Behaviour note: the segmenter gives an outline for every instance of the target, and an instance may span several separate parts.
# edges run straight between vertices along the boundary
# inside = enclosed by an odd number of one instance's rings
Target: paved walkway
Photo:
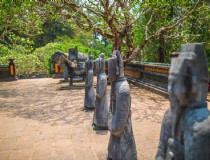
[[[59,90],[60,86],[66,84],[58,84],[59,79],[52,79],[40,79],[20,80],[13,82],[0,82],[0,160],[104,160],[107,153],[107,147],[110,133],[106,131],[96,132],[91,128],[93,112],[83,112],[84,89]],[[131,86],[132,100],[132,122],[139,160],[150,160],[154,159],[155,154],[158,143],[161,122],[163,114],[169,105],[168,100],[160,96],[134,86]],[[108,87],[108,91],[110,92],[110,87]]]

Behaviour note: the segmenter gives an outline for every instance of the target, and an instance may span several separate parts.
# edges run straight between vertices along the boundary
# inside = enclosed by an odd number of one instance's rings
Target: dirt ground
[[[86,160],[104,160],[106,156],[110,132],[106,131],[97,132],[93,131],[91,126],[93,113],[92,111],[88,112],[83,112],[84,98],[84,89],[59,90],[61,86],[64,86],[68,84],[59,84],[59,79],[44,78],[46,79],[29,79],[10,82],[0,82],[0,160]],[[138,160],[150,160],[154,159],[159,139],[160,128],[163,115],[169,104],[168,99],[141,88],[131,85],[130,84],[132,101],[132,121],[138,156]],[[108,86],[108,95],[110,92],[110,86]]]

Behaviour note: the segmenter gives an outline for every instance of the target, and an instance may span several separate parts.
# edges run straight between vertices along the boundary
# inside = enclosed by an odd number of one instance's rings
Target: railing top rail
[[[171,64],[163,63],[149,62],[141,62],[137,61],[133,61],[131,62],[127,65],[131,64],[129,65],[143,66],[153,67],[158,68],[162,68],[169,69],[170,65]]]

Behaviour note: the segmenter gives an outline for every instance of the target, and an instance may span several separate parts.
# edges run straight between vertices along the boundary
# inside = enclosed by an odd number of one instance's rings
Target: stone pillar
[[[14,59],[9,59],[9,66],[10,74],[10,78],[8,79],[12,80],[16,80],[15,75],[16,77],[16,70],[14,62]]]

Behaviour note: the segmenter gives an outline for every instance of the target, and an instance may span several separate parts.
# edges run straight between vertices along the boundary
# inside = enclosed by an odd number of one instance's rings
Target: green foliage
[[[110,40],[97,38],[93,32],[87,29],[83,30],[76,25],[75,21],[71,21],[64,18],[64,9],[70,13],[73,11],[69,6],[62,7],[62,13],[58,8],[63,3],[49,1],[43,4],[36,1],[14,1],[2,0],[0,3],[0,64],[8,64],[8,58],[14,58],[17,69],[17,73],[28,74],[32,72],[37,72],[46,74],[50,73],[49,66],[49,60],[52,54],[57,51],[68,52],[68,49],[77,46],[79,51],[89,55],[92,54],[94,59],[98,58],[98,55],[103,52],[105,55],[105,59],[109,57],[112,51],[112,39]],[[146,1],[139,1],[135,0],[131,10],[118,10],[115,16],[121,20],[125,18],[124,15],[130,15],[130,21],[136,19],[133,24],[132,33],[129,34],[132,38],[135,47],[141,45],[145,39],[152,35],[156,34],[157,30],[164,27],[173,25],[175,22],[192,9],[196,2],[197,1],[167,0],[158,1],[154,0]],[[175,51],[179,51],[181,44],[189,42],[204,42],[209,62],[210,60],[210,27],[210,16],[209,3],[206,1],[202,1],[196,11],[189,18],[169,32],[164,36],[163,41],[159,38],[148,43],[141,52],[137,58],[137,60],[155,62],[159,61],[160,51],[161,46],[163,50],[165,64],[170,62],[170,54]],[[92,29],[99,27],[105,32],[111,33],[110,29],[101,17],[94,16],[90,13],[89,15],[95,25]],[[121,21],[118,23],[114,21],[113,25],[121,29]],[[124,44],[121,49],[122,52],[126,52],[127,46]],[[80,20],[81,16],[75,15]],[[54,7],[52,3],[57,3]],[[125,1],[126,3],[130,3],[129,1]],[[88,5],[92,5],[90,2]]]
[[[66,21],[62,23],[58,21],[53,20],[47,20],[43,23],[42,28],[43,33],[35,36],[30,37],[34,42],[34,43],[33,47],[36,48],[45,46],[47,43],[51,43],[59,36],[67,36],[71,38],[73,38],[75,33],[74,32],[73,28],[72,28],[70,23],[66,22]]]
[[[89,53],[90,55],[92,50],[93,59],[99,58],[98,57],[100,53],[104,53],[105,57],[105,59],[108,59],[109,58],[111,53],[112,53],[112,45],[109,43],[105,48],[105,46],[104,42],[99,40],[94,39],[92,40],[93,42],[93,46],[92,44],[90,45],[89,45],[91,49]]]
[[[80,53],[81,52],[87,54],[91,53],[91,46],[86,46],[80,42],[78,42],[78,39],[71,39],[70,37],[66,36],[61,36],[56,39],[53,43],[49,43],[43,47],[38,48],[29,54],[28,50],[22,46],[20,45],[13,45],[13,48],[10,48],[4,45],[0,44],[1,55],[0,60],[0,64],[8,64],[8,61],[10,58],[15,59],[17,74],[24,74],[28,75],[33,72],[36,72],[46,74],[50,74],[51,71],[49,67],[50,67],[49,61],[51,57],[52,54],[57,51],[61,51],[65,53],[68,53],[68,49],[77,46]],[[97,44],[95,49],[93,50],[92,51],[94,59],[97,58],[103,48],[99,45],[101,44]],[[111,52],[104,52],[106,57],[108,58],[108,53],[110,53]],[[110,46],[108,47],[104,47],[108,50],[112,47]],[[106,49],[102,50],[106,51]]]
[[[39,72],[49,73],[49,59],[50,59],[52,54],[57,51],[61,51],[65,53],[68,53],[68,49],[77,46],[79,51],[85,53],[85,49],[86,50],[88,49],[81,44],[82,43],[76,42],[75,41],[75,40],[70,38],[67,36],[62,36],[64,37],[59,37],[52,43],[48,43],[46,46],[42,47],[36,49],[32,54],[38,58],[40,62],[39,66],[36,67],[36,71]]]
[[[38,66],[40,62],[38,58],[35,55],[31,54],[25,54],[26,49],[22,46],[18,45],[14,46],[13,49],[7,48],[6,46],[2,45],[0,45],[0,50],[5,52],[2,52],[4,56],[0,57],[0,64],[6,64],[10,63],[7,61],[12,58],[13,59],[15,59],[16,68],[17,74],[21,73],[26,75],[36,70],[36,66]],[[22,50],[19,49],[21,48]],[[5,50],[2,50],[3,49]]]
[[[189,18],[169,32],[164,36],[164,40],[157,39],[150,42],[144,49],[141,53],[140,58],[142,61],[146,61],[159,62],[159,47],[162,47],[164,50],[164,63],[170,63],[170,54],[175,51],[180,51],[180,45],[185,43],[204,42],[207,53],[210,49],[210,39],[207,37],[210,37],[209,26],[210,28],[209,19],[210,21],[209,10],[209,6],[208,2],[203,1],[198,7],[194,13]],[[145,39],[151,35],[154,35],[157,31],[160,28],[173,25],[174,23],[192,9],[195,5],[196,1],[184,1],[180,0],[176,1],[168,0],[164,0],[160,2],[153,0],[151,1],[146,1],[145,3],[141,3],[139,10],[148,9],[140,18],[137,22],[133,30],[135,47],[142,43]]]
[[[34,2],[28,0],[26,1],[13,1],[4,0],[0,1],[0,43],[10,46],[14,44],[22,45],[26,46],[29,51],[33,42],[26,36],[29,36],[35,35],[41,33],[42,19],[37,13],[37,7]]]

